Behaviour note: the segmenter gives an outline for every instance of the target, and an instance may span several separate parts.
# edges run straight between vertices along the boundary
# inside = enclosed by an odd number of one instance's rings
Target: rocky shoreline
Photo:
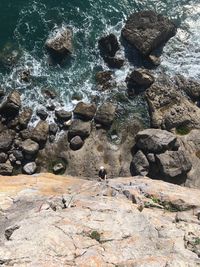
[[[140,59],[141,65],[133,69],[128,75],[125,80],[127,86],[126,91],[127,97],[132,98],[143,94],[149,107],[150,129],[145,129],[143,122],[138,119],[124,121],[121,129],[118,124],[119,103],[113,99],[99,102],[97,98],[89,103],[79,102],[72,112],[62,109],[57,109],[53,104],[43,109],[36,109],[36,115],[39,120],[36,125],[29,124],[34,113],[31,108],[22,107],[20,92],[15,89],[6,96],[1,92],[0,117],[0,175],[11,175],[23,173],[30,174],[47,171],[53,173],[95,178],[101,165],[105,166],[110,177],[137,175],[148,176],[153,179],[162,179],[166,181],[191,187],[200,187],[200,111],[199,107],[200,95],[200,82],[182,77],[183,76],[169,77],[164,74],[155,77],[153,70],[159,66],[162,48],[169,39],[176,34],[176,26],[172,21],[152,11],[143,11],[131,15],[123,27],[120,41],[113,33],[102,37],[98,43],[101,55],[110,70],[104,70],[96,73],[96,87],[100,92],[111,91],[117,86],[113,74],[113,70],[122,68],[126,59],[121,56],[120,49],[123,45],[126,56],[130,48]],[[73,52],[73,34],[71,28],[63,28],[56,30],[46,41],[45,46],[49,55],[49,64],[62,64],[70,59]],[[32,73],[25,69],[19,76],[25,82],[29,82]],[[46,89],[44,93],[47,99],[54,99],[55,93]],[[48,109],[54,116],[54,122],[48,123]]]

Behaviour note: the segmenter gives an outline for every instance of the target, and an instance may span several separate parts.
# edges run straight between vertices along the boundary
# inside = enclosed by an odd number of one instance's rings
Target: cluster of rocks
[[[104,103],[97,108],[95,104],[90,104],[79,102],[74,109],[73,113],[62,109],[58,110],[55,110],[55,122],[49,124],[47,121],[48,113],[44,110],[37,110],[36,114],[40,119],[34,127],[29,125],[33,111],[29,108],[22,108],[20,93],[15,90],[8,95],[2,102],[0,106],[0,113],[1,117],[0,128],[0,174],[5,175],[10,175],[14,173],[23,171],[28,174],[34,174],[37,170],[37,157],[39,152],[45,147],[46,143],[54,143],[56,136],[56,134],[62,130],[66,131],[69,138],[65,141],[70,143],[70,148],[73,150],[79,150],[84,144],[84,140],[90,135],[93,126],[102,127],[106,128],[111,126],[115,116],[116,108],[112,103],[108,102]],[[58,173],[66,167],[59,162],[53,169],[55,173]]]
[[[135,154],[134,154],[131,166],[133,176],[134,175],[138,175],[149,176],[152,178],[156,178],[160,177],[164,180],[170,181],[170,182],[183,184],[187,177],[187,173],[191,170],[192,166],[189,155],[186,150],[181,147],[178,141],[177,136],[172,133],[165,130],[155,129],[147,129],[138,133],[136,137]]]

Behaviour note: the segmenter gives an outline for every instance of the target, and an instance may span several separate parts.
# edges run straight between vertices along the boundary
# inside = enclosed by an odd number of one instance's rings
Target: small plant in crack
[[[194,242],[194,244],[195,246],[200,245],[200,238],[198,237],[197,237]]]
[[[89,235],[90,238],[94,239],[98,242],[100,242],[101,238],[101,236],[99,232],[97,231],[92,231]]]

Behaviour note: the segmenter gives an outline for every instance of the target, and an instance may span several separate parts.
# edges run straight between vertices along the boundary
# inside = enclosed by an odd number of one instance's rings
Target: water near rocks
[[[111,98],[118,102],[121,117],[126,116],[131,109],[134,117],[139,117],[148,123],[147,109],[142,97],[137,97],[133,100],[128,99],[125,94],[124,81],[129,69],[135,67],[127,61],[122,69],[114,71],[114,76],[119,86],[111,93],[97,91],[94,78],[97,70],[107,69],[100,55],[98,48],[98,41],[104,34],[113,33],[120,37],[121,28],[128,15],[135,11],[147,9],[155,10],[176,21],[179,26],[177,35],[168,42],[161,57],[162,63],[156,72],[165,72],[172,74],[178,73],[200,79],[200,50],[199,46],[200,40],[200,4],[195,0],[164,0],[160,1],[154,0],[133,1],[125,0],[98,0],[74,0],[70,1],[40,0],[30,1],[20,0],[2,0],[0,4],[0,15],[1,19],[0,28],[1,39],[0,44],[0,84],[8,91],[15,88],[23,94],[23,103],[36,109],[49,105],[62,106],[70,110],[81,99],[86,100],[106,98]],[[74,51],[71,61],[62,67],[49,65],[47,55],[44,48],[45,41],[52,31],[62,25],[68,25],[73,29]],[[57,96],[54,100],[48,99],[42,92],[48,89],[53,90]],[[26,76],[26,80],[20,79],[24,74],[23,70],[30,69],[30,77]]]

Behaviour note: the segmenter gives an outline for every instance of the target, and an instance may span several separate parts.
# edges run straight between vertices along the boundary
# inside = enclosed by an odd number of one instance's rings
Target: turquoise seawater
[[[102,68],[107,69],[101,58],[98,50],[97,41],[102,35],[113,32],[120,38],[120,31],[128,15],[136,11],[147,9],[152,9],[167,16],[176,21],[179,29],[176,37],[172,38],[163,51],[162,59],[162,63],[157,72],[162,71],[172,74],[178,73],[200,79],[200,4],[195,0],[190,1],[184,0],[101,0],[13,0],[0,0],[0,54],[7,46],[22,50],[21,58],[14,68],[8,71],[0,69],[0,78],[1,86],[8,90],[16,88],[22,92],[24,104],[34,107],[44,106],[48,103],[41,93],[42,88],[47,87],[53,88],[57,91],[58,95],[56,106],[63,105],[70,109],[77,102],[72,99],[78,97],[82,97],[86,101],[92,97],[101,96],[95,89],[94,75],[97,70]],[[44,48],[44,42],[52,30],[64,24],[73,28],[74,38],[74,53],[72,61],[62,68],[49,66],[46,54]],[[145,117],[146,110],[142,98],[140,97],[133,100],[127,100],[119,90],[124,86],[123,81],[130,68],[134,68],[128,61],[121,71],[115,71],[115,75],[119,85],[117,90],[112,95],[113,98],[119,99],[124,106],[128,106],[137,113]],[[27,68],[31,69],[32,80],[31,84],[22,83],[18,78],[18,73],[22,70]],[[111,97],[107,92],[102,96],[106,98]]]

